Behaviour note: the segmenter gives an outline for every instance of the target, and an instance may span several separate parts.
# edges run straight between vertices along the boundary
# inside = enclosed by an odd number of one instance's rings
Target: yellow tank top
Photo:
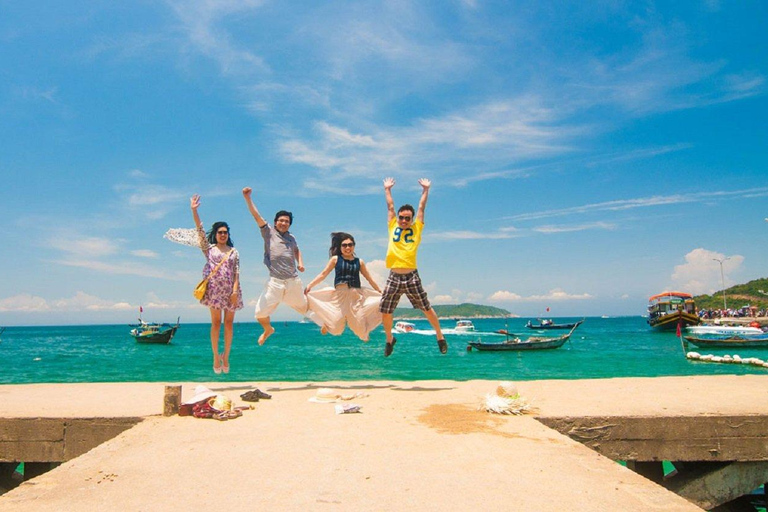
[[[417,268],[417,253],[418,247],[421,241],[421,236],[424,224],[420,221],[415,221],[411,227],[402,230],[398,225],[397,218],[393,218],[389,224],[389,237],[386,264],[387,268]]]

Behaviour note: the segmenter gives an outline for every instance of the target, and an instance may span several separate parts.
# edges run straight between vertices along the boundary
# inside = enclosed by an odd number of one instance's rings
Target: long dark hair
[[[229,227],[227,223],[222,221],[214,223],[211,229],[207,234],[207,239],[210,245],[217,245],[216,234],[218,230],[222,227],[226,227],[229,234],[227,241],[227,246],[234,247],[231,236],[231,232]]]
[[[349,239],[355,244],[355,240],[353,236],[347,233],[343,232],[332,232],[331,235],[331,246],[329,250],[329,257],[337,256],[341,256],[341,243],[345,240]]]

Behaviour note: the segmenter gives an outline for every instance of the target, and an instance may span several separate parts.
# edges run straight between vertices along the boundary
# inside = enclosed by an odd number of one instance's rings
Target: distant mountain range
[[[762,291],[768,294],[768,278],[760,278],[746,283],[733,286],[725,290],[725,296],[727,304],[730,309],[737,309],[746,305],[756,306],[760,309],[768,307],[768,297],[759,292]],[[723,309],[723,294],[722,290],[710,295],[699,295],[694,297],[695,303],[698,309]]]
[[[464,319],[479,318],[492,318],[517,317],[508,311],[497,307],[466,303],[455,305],[438,305],[432,306],[439,318],[453,319],[466,318]],[[423,314],[420,310],[410,308],[396,308],[393,316],[397,319],[403,319],[424,318]],[[406,298],[404,303],[409,304]]]

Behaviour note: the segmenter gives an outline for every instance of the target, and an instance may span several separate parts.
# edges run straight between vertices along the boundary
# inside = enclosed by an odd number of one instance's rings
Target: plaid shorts
[[[405,293],[412,305],[414,309],[419,309],[423,311],[429,311],[431,306],[426,293],[423,288],[417,269],[407,274],[399,274],[394,272],[390,272],[385,288],[383,292],[379,308],[380,313],[389,314],[393,313],[397,305],[402,294]]]

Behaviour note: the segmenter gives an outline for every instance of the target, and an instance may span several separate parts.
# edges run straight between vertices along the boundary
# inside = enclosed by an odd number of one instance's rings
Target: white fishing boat
[[[456,324],[455,329],[457,331],[466,332],[475,331],[475,328],[473,324],[470,320],[458,320]]]
[[[763,330],[757,327],[749,326],[736,326],[714,325],[700,325],[696,326],[690,326],[686,327],[686,333],[692,335],[698,336],[703,335],[733,336],[734,335],[759,335],[764,334]]]
[[[401,333],[407,333],[413,331],[415,328],[415,324],[409,322],[403,321],[397,321],[394,327],[394,331]]]

